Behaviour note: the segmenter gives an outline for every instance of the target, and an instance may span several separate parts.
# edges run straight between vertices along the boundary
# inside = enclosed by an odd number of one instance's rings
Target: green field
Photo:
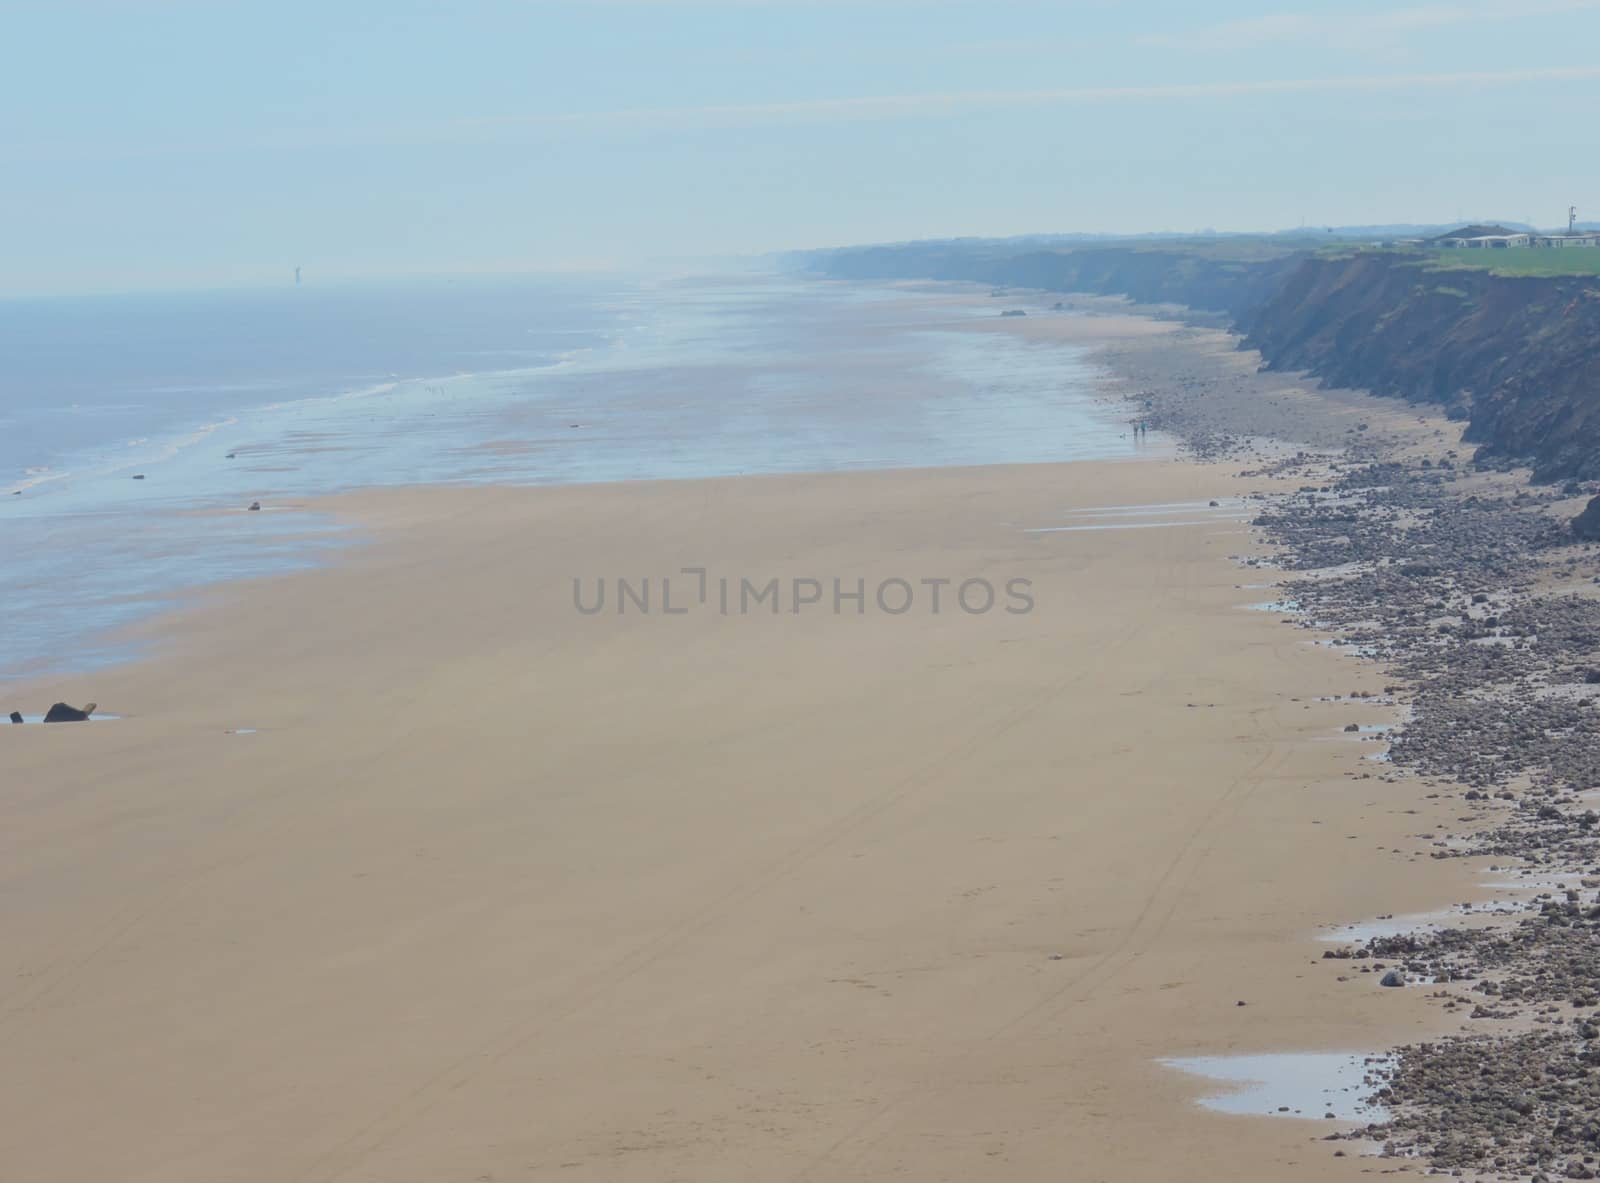
[[[1519,247],[1503,249],[1443,249],[1427,252],[1431,256],[1425,264],[1430,271],[1488,270],[1494,275],[1525,277],[1600,276],[1600,248],[1549,248]]]

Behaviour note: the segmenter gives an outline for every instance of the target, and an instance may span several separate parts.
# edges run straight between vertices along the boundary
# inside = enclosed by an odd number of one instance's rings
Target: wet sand
[[[1433,1029],[1422,991],[1340,987],[1320,959],[1319,928],[1384,913],[1428,910],[1469,893],[1470,871],[1386,853],[1451,813],[1416,785],[1360,780],[1370,746],[1341,737],[1345,724],[1390,722],[1386,708],[1316,699],[1380,686],[1379,674],[1244,606],[1265,598],[1231,557],[1255,545],[1233,499],[1275,484],[1229,466],[1158,460],[547,488],[387,491],[323,503],[373,539],[334,568],[230,587],[159,623],[152,660],[26,691],[29,701],[96,698],[118,721],[0,732],[0,1162],[28,1181],[245,1181],[774,1180],[1349,1179],[1361,1168],[1318,1139],[1335,1123],[1217,1115],[1193,1103],[1212,1088],[1159,1059],[1273,1051],[1376,1051]],[[868,610],[728,614],[692,603],[684,614],[576,611],[572,580],[659,577],[702,565],[716,578],[866,580]],[[926,579],[1031,580],[1033,612],[880,611],[870,589]],[[1127,524],[1097,507],[1205,505],[1179,525],[1038,533],[1063,524]]]

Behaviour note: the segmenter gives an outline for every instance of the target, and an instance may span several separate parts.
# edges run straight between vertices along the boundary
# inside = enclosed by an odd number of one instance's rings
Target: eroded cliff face
[[[1531,463],[1536,480],[1600,477],[1600,282],[1588,278],[1501,278],[1482,271],[1430,271],[1403,254],[1369,253],[1343,258],[1306,258],[1269,299],[1237,321],[1248,347],[1257,348],[1273,368],[1308,370],[1327,382],[1444,406],[1453,416],[1469,420],[1466,439],[1480,445],[1479,461],[1494,464]]]
[[[1264,259],[1230,260],[1175,248],[1125,247],[1016,251],[995,244],[955,243],[860,249],[827,255],[820,269],[839,278],[931,278],[1129,297],[1141,303],[1173,303],[1226,315],[1272,368],[1308,371],[1328,383],[1441,406],[1469,423],[1466,439],[1480,445],[1479,461],[1493,465],[1531,464],[1537,481],[1600,477],[1600,279],[1496,277],[1485,271],[1430,271],[1416,255],[1372,250],[1336,257],[1295,251]]]
[[[1034,288],[1053,292],[1124,296],[1145,304],[1180,304],[1196,310],[1243,317],[1266,302],[1304,256],[1287,250],[1272,259],[1245,261],[1208,258],[1176,249],[1114,247],[1016,252],[958,243],[874,247],[835,252],[826,257],[822,270],[833,277],[861,279],[900,279],[917,278],[970,281],[993,285]]]

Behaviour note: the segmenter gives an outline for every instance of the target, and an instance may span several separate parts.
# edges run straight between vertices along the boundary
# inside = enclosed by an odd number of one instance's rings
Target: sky
[[[1357,0],[985,0],[271,0],[0,0],[0,296],[287,283],[299,264],[308,278],[623,268],[643,262],[918,238],[1055,232],[1232,231],[1489,218],[1563,224],[1569,204],[1600,219],[1600,0],[1473,0],[1388,4]]]

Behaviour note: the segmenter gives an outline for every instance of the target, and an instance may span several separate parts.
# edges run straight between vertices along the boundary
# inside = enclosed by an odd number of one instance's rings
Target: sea
[[[1122,414],[1094,398],[1095,371],[1081,347],[970,329],[1002,309],[988,291],[853,285],[755,269],[722,274],[596,274],[292,285],[280,289],[0,301],[0,681],[85,670],[140,655],[127,627],[202,585],[316,566],[365,541],[359,530],[315,506],[320,495],[368,487],[485,482],[535,485],[1130,457],[1141,448]]]

